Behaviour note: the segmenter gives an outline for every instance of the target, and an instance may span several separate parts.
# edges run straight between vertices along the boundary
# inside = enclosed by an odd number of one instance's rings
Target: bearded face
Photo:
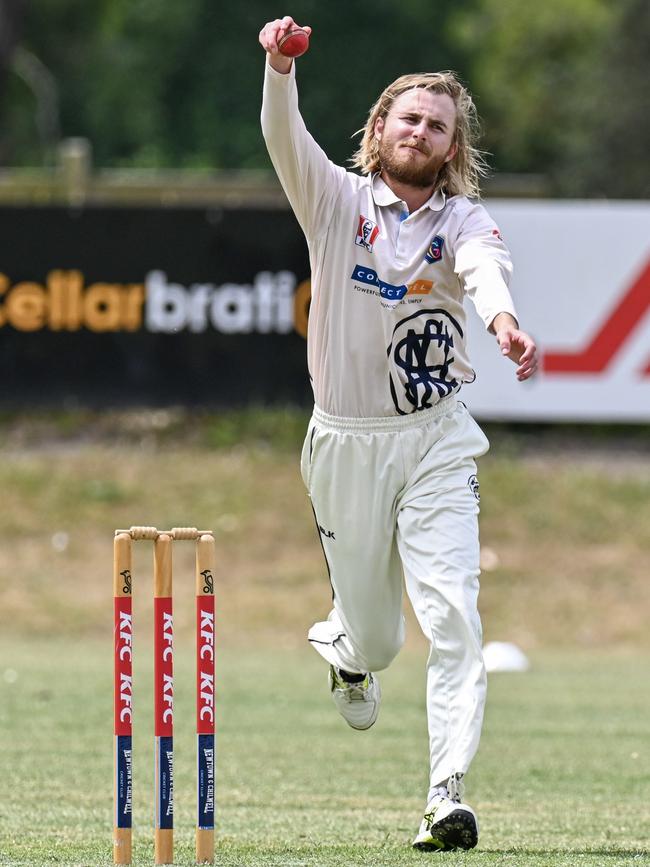
[[[417,142],[402,143],[385,137],[379,144],[378,153],[382,171],[395,180],[413,187],[424,188],[434,185],[439,172],[445,163],[444,157],[433,155],[423,146]]]
[[[387,178],[413,187],[422,188],[433,186],[441,169],[456,154],[456,146],[453,141],[454,136],[456,110],[452,99],[448,95],[433,93],[420,88],[407,91],[396,98],[385,118],[378,119],[375,125],[375,134],[378,140],[378,153],[382,172]]]

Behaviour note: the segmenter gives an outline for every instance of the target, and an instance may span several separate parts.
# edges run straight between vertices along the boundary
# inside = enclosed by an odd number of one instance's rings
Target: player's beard
[[[400,151],[400,147],[393,141],[382,139],[377,147],[381,170],[390,178],[416,188],[425,188],[434,186],[441,168],[445,165],[445,156],[430,156],[425,163],[421,161],[417,164],[408,159],[399,159],[397,155]]]

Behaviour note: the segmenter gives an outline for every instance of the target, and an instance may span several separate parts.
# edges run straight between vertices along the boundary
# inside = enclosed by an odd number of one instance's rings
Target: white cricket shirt
[[[406,414],[430,407],[475,378],[466,347],[466,321],[462,298],[468,294],[487,328],[499,312],[516,314],[508,288],[512,267],[509,253],[485,208],[460,195],[447,198],[438,191],[413,214],[378,176],[359,176],[332,163],[310,135],[299,112],[294,63],[289,74],[279,74],[267,64],[262,111],[262,129],[273,165],[307,240],[310,258],[312,293],[308,330],[308,363],[316,405],[332,416],[374,418]]]

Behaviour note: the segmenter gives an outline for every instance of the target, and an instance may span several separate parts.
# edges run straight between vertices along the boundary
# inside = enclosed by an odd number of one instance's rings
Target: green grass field
[[[408,848],[418,823],[426,783],[422,656],[415,647],[403,653],[383,678],[385,701],[377,726],[365,733],[352,732],[337,715],[325,688],[323,664],[308,647],[289,652],[260,647],[245,651],[224,650],[219,657],[218,864],[225,865],[268,865],[328,867],[335,865],[418,865],[441,859],[446,864],[588,867],[649,863],[650,801],[648,656],[540,653],[529,673],[491,675],[488,711],[482,746],[468,782],[468,799],[478,810],[482,826],[479,848],[471,853],[424,854]],[[106,643],[47,640],[0,643],[0,727],[3,733],[0,821],[1,865],[108,865],[111,861],[111,648]],[[176,731],[177,864],[193,863],[193,758],[191,655],[188,641],[178,641]],[[135,865],[152,863],[152,734],[147,642],[142,636],[136,675],[139,679],[134,766]]]
[[[329,608],[329,586],[297,462],[305,415],[298,413],[243,413],[217,417],[168,411],[0,418],[0,735],[0,865],[108,865],[111,861],[112,769],[112,534],[115,527],[135,524],[202,525],[216,530],[218,569],[218,864],[262,867],[381,867],[441,863],[525,867],[606,867],[650,863],[650,581],[650,436],[615,433],[532,436],[507,429],[492,430],[493,451],[480,462],[482,546],[485,558],[480,605],[486,639],[516,641],[533,659],[527,674],[491,675],[484,739],[468,779],[467,800],[477,808],[482,829],[478,849],[468,853],[428,854],[411,851],[427,786],[423,640],[410,616],[406,648],[382,680],[385,701],[378,724],[366,734],[351,731],[338,716],[327,694],[324,664],[304,641],[306,627]],[[192,545],[175,554],[177,864],[192,864],[194,780],[192,613]],[[135,865],[153,861],[152,793],[151,552],[144,544],[136,548],[134,578],[136,630]]]

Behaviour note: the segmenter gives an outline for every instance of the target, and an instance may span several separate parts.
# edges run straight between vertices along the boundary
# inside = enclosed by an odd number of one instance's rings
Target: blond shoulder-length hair
[[[449,196],[458,194],[473,197],[480,196],[480,179],[487,174],[487,166],[483,154],[477,147],[480,130],[476,109],[470,94],[451,70],[433,73],[419,73],[401,76],[386,88],[372,107],[365,126],[355,134],[363,134],[360,146],[351,159],[351,165],[366,175],[381,170],[378,150],[379,142],[375,136],[375,124],[378,118],[386,118],[396,98],[408,90],[419,88],[438,94],[445,94],[451,97],[456,107],[456,123],[453,140],[457,146],[457,154],[440,170],[436,183],[436,189],[444,190]]]

